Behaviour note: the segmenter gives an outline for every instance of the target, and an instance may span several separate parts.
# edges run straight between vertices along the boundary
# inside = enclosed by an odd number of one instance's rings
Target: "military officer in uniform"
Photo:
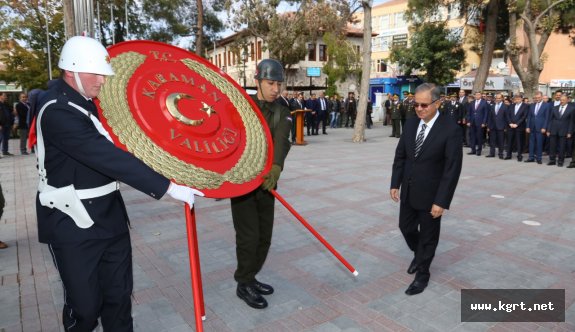
[[[392,123],[392,135],[389,137],[394,137],[399,138],[401,135],[401,131],[402,109],[402,103],[399,102],[399,96],[396,94],[394,94],[392,103],[391,104],[391,115],[390,115]]]
[[[98,114],[93,99],[97,97],[108,76],[114,74],[106,49],[97,41],[92,38],[77,36],[68,40],[63,47],[58,65],[62,71],[60,79],[45,93],[39,103],[40,109],[36,124],[38,138],[37,153],[40,181],[36,203],[39,241],[48,245],[63,284],[64,291],[63,326],[66,331],[91,331],[97,326],[99,317],[105,331],[132,331],[131,300],[133,283],[132,272],[132,259],[128,215],[119,189],[119,180],[156,199],[164,197],[166,193],[176,199],[193,204],[195,195],[204,195],[200,192],[174,183],[157,173],[131,154],[116,147],[98,119]]]
[[[413,118],[417,117],[417,116],[414,105],[414,95],[411,93],[409,93],[407,98],[403,101],[402,109],[403,113],[402,124],[402,129],[404,129],[405,122],[410,119]]]
[[[259,282],[255,277],[262,267],[266,259],[271,242],[274,217],[274,208],[275,200],[270,190],[275,189],[284,165],[284,161],[290,148],[289,135],[292,124],[289,109],[274,102],[280,91],[284,76],[283,66],[278,61],[271,59],[265,59],[258,64],[255,76],[257,83],[257,94],[253,97],[269,127],[273,142],[273,164],[269,173],[264,176],[264,181],[260,187],[245,195],[231,199],[231,206],[233,222],[236,233],[236,253],[238,262],[234,277],[238,284],[236,292],[237,296],[253,308],[260,309],[266,308],[268,304],[263,295],[271,295],[274,291],[272,286]]]

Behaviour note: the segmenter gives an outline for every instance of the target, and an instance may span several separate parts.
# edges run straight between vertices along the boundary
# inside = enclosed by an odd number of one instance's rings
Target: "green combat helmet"
[[[257,80],[264,80],[262,79],[280,82],[284,82],[284,72],[282,64],[278,61],[273,59],[265,59],[260,61],[256,68],[256,72],[254,78]]]

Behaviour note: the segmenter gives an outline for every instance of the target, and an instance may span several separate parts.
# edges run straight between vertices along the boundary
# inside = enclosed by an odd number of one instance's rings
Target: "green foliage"
[[[175,43],[182,37],[195,36],[198,16],[197,4],[197,0],[143,0],[141,12],[148,18],[145,22],[145,28],[139,36],[142,38],[169,43]],[[224,10],[225,0],[211,0],[207,6],[205,0],[203,8],[204,12],[203,23],[204,40],[203,41],[204,49],[208,48],[218,38],[217,34],[224,30],[224,24],[216,14]],[[141,21],[141,16],[137,18]],[[116,1],[124,1],[122,0],[113,0]]]
[[[344,0],[327,0],[314,1],[296,0],[287,2],[299,6],[294,12],[278,14],[277,9],[281,1],[276,0],[244,0],[240,1],[226,0],[226,8],[228,12],[231,28],[235,31],[246,30],[249,35],[261,38],[269,51],[271,57],[278,59],[287,68],[296,64],[304,58],[307,52],[307,44],[314,41],[325,32],[341,33],[351,17],[350,1]]]
[[[424,23],[415,26],[415,30],[410,39],[410,48],[400,48],[396,47],[392,48],[390,55],[390,60],[399,64],[407,75],[415,71],[426,72],[423,75],[424,81],[444,85],[448,84],[454,81],[457,71],[461,70],[464,65],[465,53],[461,46],[460,41],[449,35],[451,34],[445,23]]]
[[[328,94],[331,95],[335,92],[335,85],[338,80],[342,82],[346,80],[348,77],[357,76],[361,73],[361,57],[351,43],[350,44],[344,36],[331,33],[327,33],[323,35],[323,40],[327,47],[328,60],[323,67],[323,72],[327,75],[328,87]]]
[[[10,83],[15,83],[24,89],[45,88],[49,78],[48,71],[48,64],[45,13],[48,17],[49,34],[52,68],[52,76],[58,76],[57,62],[59,51],[63,45],[64,37],[62,6],[61,2],[47,1],[48,7],[44,7],[45,1],[18,1],[0,0],[0,41],[2,41],[2,50],[6,51],[0,60],[5,64],[5,69],[0,71],[0,80]]]

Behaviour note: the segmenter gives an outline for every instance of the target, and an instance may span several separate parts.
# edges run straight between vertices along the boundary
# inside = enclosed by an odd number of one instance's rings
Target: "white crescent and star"
[[[204,121],[204,119],[191,119],[185,116],[181,113],[179,109],[178,104],[180,100],[185,99],[193,100],[195,98],[185,93],[171,93],[166,99],[166,105],[169,113],[178,121],[187,125],[194,126],[200,126]],[[212,106],[209,105],[202,101],[202,107],[198,110],[205,112],[209,118],[211,115],[216,113]]]

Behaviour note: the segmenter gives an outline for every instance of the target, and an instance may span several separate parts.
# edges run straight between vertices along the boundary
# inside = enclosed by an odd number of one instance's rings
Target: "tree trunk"
[[[73,0],[63,0],[64,22],[64,27],[66,40],[76,35],[75,27],[74,6]]]
[[[203,1],[201,0],[196,0],[198,13],[197,19],[195,47],[195,53],[200,56],[202,57],[203,55]]]
[[[484,42],[483,51],[478,69],[477,70],[473,86],[473,92],[482,91],[484,88],[486,80],[489,74],[489,71],[493,56],[493,53],[497,36],[497,30],[496,32],[498,13],[500,4],[500,0],[490,0],[487,6],[486,28],[484,36]]]
[[[371,63],[371,36],[372,32],[371,17],[371,1],[362,0],[362,6],[364,10],[364,15],[363,48],[363,59],[361,80],[360,87],[360,96],[357,109],[357,113],[352,141],[356,143],[365,141],[365,134],[366,116],[369,93],[369,86]]]

